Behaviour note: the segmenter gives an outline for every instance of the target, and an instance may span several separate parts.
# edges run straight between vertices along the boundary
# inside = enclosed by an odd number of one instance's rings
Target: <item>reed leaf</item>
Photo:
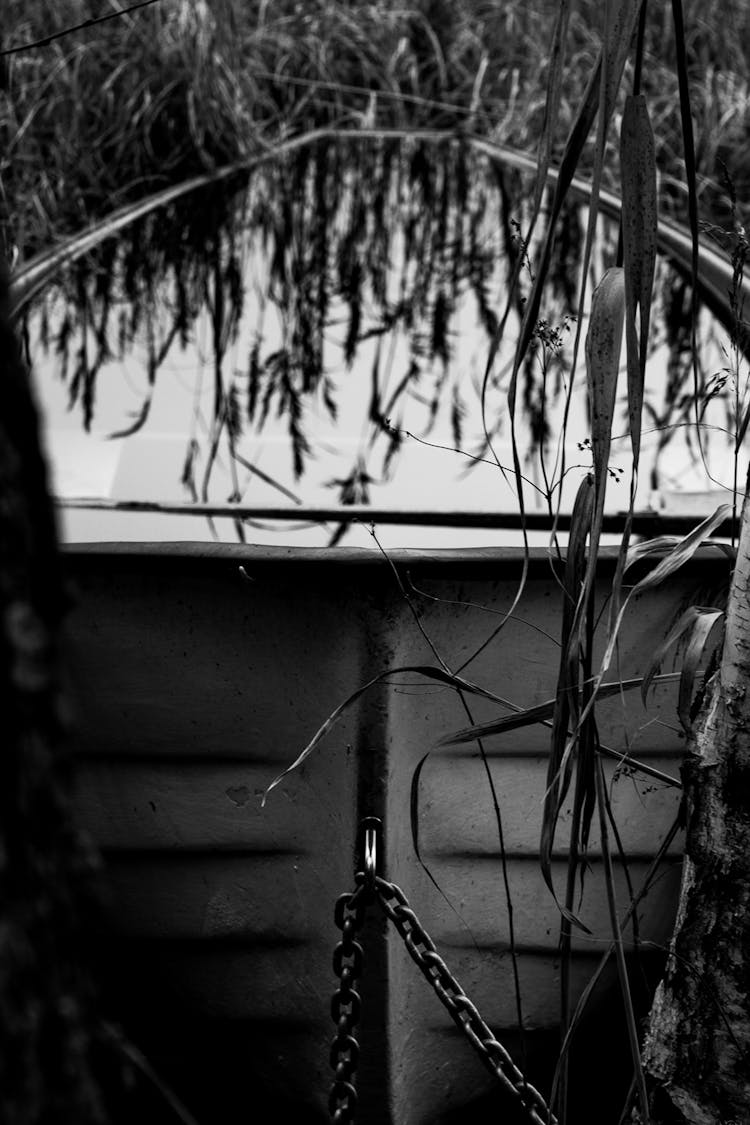
[[[574,551],[568,557],[570,569],[566,569],[565,597],[575,608],[571,621],[564,611],[562,651],[543,816],[540,848],[542,875],[552,891],[551,859],[556,821],[570,781],[572,753],[581,728],[577,704],[578,667],[583,654],[585,625],[596,571],[605,497],[625,310],[624,272],[620,266],[607,271],[594,293],[586,344],[586,358],[591,412],[593,468],[593,498],[590,483],[579,488],[572,522]],[[589,551],[587,564],[583,552],[587,534],[589,539]],[[574,734],[569,734],[571,714],[574,718]]]
[[[566,558],[563,589],[562,646],[564,651],[569,641],[586,567],[586,545],[591,532],[594,513],[595,493],[595,479],[591,474],[587,474],[579,486],[572,514]]]
[[[614,416],[626,306],[624,268],[614,267],[607,271],[594,292],[585,349],[591,421],[591,443],[594,474],[594,502],[591,524],[588,563],[576,610],[575,630],[578,648],[582,650],[584,629],[591,607],[604,512]],[[574,742],[565,735],[566,745],[564,750],[557,749],[558,769],[568,762]],[[617,578],[616,574],[614,599],[618,601],[616,590]]]
[[[589,560],[590,571],[596,564],[606,494],[612,433],[625,313],[626,293],[625,270],[620,267],[614,267],[607,271],[593,294],[589,328],[586,343],[586,360],[591,412],[591,438],[593,459],[595,500],[592,521]]]
[[[595,118],[599,115],[600,157],[595,162],[589,194],[590,216],[589,235],[583,257],[582,274],[586,277],[593,233],[593,223],[598,212],[598,199],[601,183],[604,138],[625,64],[634,26],[643,0],[620,0],[615,18],[605,30],[605,42],[598,55],[596,65],[592,70],[580,105],[570,129],[555,180],[555,190],[549,207],[546,232],[536,268],[534,282],[526,302],[524,315],[517,343],[513,383],[530,344],[539,317],[544,281],[548,274],[556,232],[557,221],[577,170]],[[499,344],[499,339],[493,342],[492,360]],[[512,300],[509,295],[503,326]]]
[[[548,887],[553,891],[551,863],[556,826],[560,808],[569,787],[571,770],[568,757],[566,768],[563,768],[571,718],[577,719],[579,711],[580,646],[577,625],[586,573],[586,545],[591,533],[595,499],[595,478],[587,474],[578,489],[573,511],[564,578],[560,665],[552,719],[552,728],[545,794],[543,805],[540,851],[541,870]]]
[[[614,939],[602,955],[596,969],[591,976],[579,998],[560,1051],[560,1056],[553,1081],[550,1102],[554,1104],[561,1066],[568,1055],[574,1033],[612,955],[615,951]],[[620,929],[623,930],[634,917],[638,906],[648,894],[659,876],[659,870],[683,825],[682,816],[678,814],[660,845],[638,890],[633,896],[620,922]]]
[[[535,192],[534,212],[535,220],[541,205],[543,193],[547,183],[548,171],[552,156],[555,132],[560,113],[564,72],[565,50],[571,7],[569,0],[559,0],[553,34],[549,50],[547,86],[544,108],[544,115],[537,152],[537,172]]]
[[[719,506],[716,511],[676,544],[669,553],[652,571],[633,586],[620,607],[613,625],[609,630],[606,646],[594,684],[591,698],[581,714],[581,723],[585,719],[593,706],[598,695],[602,679],[610,665],[614,652],[623,618],[631,600],[646,590],[656,587],[677,571],[682,566],[691,559],[699,548],[706,543],[706,536],[710,535],[731,513],[731,505],[725,504]],[[566,753],[570,752],[572,742],[571,738]],[[630,557],[638,548],[634,548],[628,553]],[[626,568],[631,564],[626,561]],[[708,544],[713,545],[709,539]]]
[[[547,723],[552,719],[557,699],[556,697],[527,708],[519,708],[509,715],[475,724],[444,736],[436,743],[437,747],[463,744],[474,741],[478,738],[485,738],[540,723]],[[599,684],[596,697],[601,700],[626,693],[642,687],[643,677],[629,679]],[[666,673],[661,675],[653,673],[650,684],[662,684],[673,683],[679,679],[679,673]]]
[[[691,238],[691,312],[692,318],[691,333],[695,402],[695,411],[699,408],[699,390],[697,338],[698,300],[697,288],[699,253],[699,230],[697,196],[697,170],[691,108],[690,87],[683,9],[681,0],[672,0],[672,9],[675,37],[675,52],[679,94],[679,99],[688,204],[688,215]],[[697,438],[700,448],[701,444],[700,428],[697,427]]]
[[[597,225],[608,130],[634,30],[643,0],[608,0],[604,5],[604,25],[597,107],[598,119],[587,226],[580,271],[581,280],[576,330],[566,403],[565,418],[566,422],[573,389],[583,323],[590,261]],[[592,556],[597,556],[592,535]],[[593,526],[596,530],[597,519],[595,514]],[[565,467],[563,451],[562,472]]]
[[[628,404],[631,439],[633,451],[633,476],[637,478],[643,408],[643,397],[656,255],[658,222],[657,215],[656,163],[654,139],[645,96],[629,96],[626,100],[621,130],[622,226],[625,283]]]
[[[613,624],[609,630],[605,652],[601,660],[599,670],[588,693],[588,697],[579,715],[577,724],[569,736],[559,765],[558,776],[564,776],[576,743],[593,710],[601,688],[601,681],[611,662],[624,615],[632,599],[641,593],[658,585],[672,575],[694,555],[709,534],[726,519],[731,510],[730,505],[721,505],[715,512],[675,545],[668,556],[661,561],[653,571],[638,582],[630,591],[620,607]],[[543,823],[543,842],[548,846],[554,828]],[[694,678],[697,670],[697,661],[694,655],[692,665],[689,671],[689,679]],[[563,916],[573,924],[579,924],[576,919],[563,910]]]

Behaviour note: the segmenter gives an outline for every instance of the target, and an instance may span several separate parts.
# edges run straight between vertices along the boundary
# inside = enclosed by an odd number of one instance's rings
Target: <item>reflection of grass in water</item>
[[[118,246],[102,247],[97,266],[76,267],[64,282],[67,305],[53,330],[42,316],[42,342],[56,349],[88,424],[93,416],[98,369],[111,352],[121,354],[137,338],[146,344],[149,381],[153,382],[172,342],[191,337],[200,312],[208,318],[208,366],[214,373],[214,420],[233,442],[247,425],[259,425],[278,413],[286,419],[297,475],[301,474],[308,450],[303,418],[305,406],[315,401],[334,417],[338,397],[329,364],[332,352],[342,352],[345,365],[351,367],[356,355],[371,349],[368,421],[363,441],[369,445],[372,431],[386,439],[385,468],[401,441],[397,431],[407,397],[417,396],[424,406],[426,433],[444,401],[449,401],[453,436],[458,445],[468,387],[459,385],[463,371],[451,362],[461,304],[472,295],[486,332],[492,331],[508,264],[503,233],[491,216],[496,205],[523,207],[516,178],[513,201],[507,189],[501,196],[488,163],[457,144],[438,147],[388,139],[364,145],[359,142],[321,143],[260,171],[247,191],[211,189],[217,208],[164,212],[140,222]],[[248,263],[255,269],[259,257],[267,268],[260,300],[253,301],[254,325],[240,328]],[[560,266],[560,278],[575,271],[575,244],[562,239],[560,255],[571,259],[569,271]],[[376,348],[379,337],[400,335],[407,343],[398,350]],[[143,409],[133,421],[133,432],[146,422],[151,392],[147,390]],[[562,285],[555,285],[552,300],[560,304],[570,297]],[[427,206],[439,194],[441,223]],[[275,308],[273,321],[265,316],[267,306]]]
[[[139,333],[146,338],[149,380],[154,380],[171,340],[188,335],[200,310],[208,310],[212,328],[213,431],[208,460],[217,437],[232,450],[243,428],[280,412],[287,426],[296,476],[307,462],[306,406],[315,398],[334,414],[337,396],[324,357],[324,335],[337,302],[346,312],[339,334],[349,363],[366,335],[401,328],[409,337],[411,354],[405,371],[372,368],[368,435],[379,434],[385,472],[398,449],[399,408],[406,391],[422,394],[429,421],[442,401],[450,401],[454,444],[460,447],[465,388],[455,358],[455,320],[460,294],[472,293],[485,329],[493,331],[516,229],[526,214],[527,186],[517,174],[500,172],[459,144],[434,146],[383,140],[364,144],[319,143],[258,171],[245,193],[246,176],[208,190],[188,206],[165,208],[104,246],[60,281],[68,310],[54,341],[87,425],[95,408],[98,370],[110,352],[122,352]],[[0,108],[13,143],[3,175],[5,199],[13,201],[5,236],[25,257],[129,201],[322,126],[469,130],[535,152],[543,114],[546,53],[553,3],[486,5],[434,1],[414,10],[385,4],[355,7],[334,0],[318,5],[222,3],[182,5],[166,2],[58,40],[42,50],[11,56],[11,92]],[[711,28],[724,77],[696,89],[694,108],[702,141],[702,169],[709,178],[728,134],[723,124],[747,99],[747,61],[738,48],[747,16],[736,3]],[[681,213],[678,104],[671,60],[655,62],[666,41],[660,15],[653,15],[647,34],[653,56],[644,76],[658,130],[664,205]],[[242,376],[227,375],[227,348],[237,336],[247,267],[262,244],[271,270],[265,297],[280,310],[280,345],[264,348],[262,324],[239,360]],[[562,114],[565,128],[576,109],[598,38],[598,7],[588,3],[572,21]],[[572,208],[561,221],[547,319],[554,321],[573,304],[581,228]],[[10,0],[8,47],[54,32],[91,14],[84,2],[53,9]],[[661,282],[665,335],[674,355],[682,353],[689,297],[666,270]],[[539,367],[527,365],[523,399],[532,435],[545,433]],[[147,423],[150,400],[148,392],[131,428]],[[675,364],[678,391],[688,390],[688,369]],[[705,182],[704,197],[716,204],[722,192]],[[681,410],[687,397],[670,386],[670,396]],[[256,233],[254,245],[241,234],[248,226]],[[675,419],[659,410],[663,428]],[[695,40],[696,65],[705,48]]]

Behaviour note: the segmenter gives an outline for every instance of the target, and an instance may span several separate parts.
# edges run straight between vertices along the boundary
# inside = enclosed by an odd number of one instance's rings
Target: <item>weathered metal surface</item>
[[[69,619],[71,660],[78,697],[78,815],[104,849],[109,941],[104,954],[114,986],[143,1023],[174,1037],[167,1069],[200,1111],[199,1065],[211,1076],[213,1119],[240,1122],[243,1087],[308,1108],[310,1120],[325,1119],[328,1092],[334,901],[352,882],[357,825],[365,814],[384,820],[385,876],[402,886],[437,946],[498,1037],[517,1044],[507,907],[494,816],[483,763],[473,747],[434,750],[419,783],[419,846],[440,891],[417,862],[412,841],[412,777],[419,761],[444,733],[467,725],[467,715],[453,691],[409,675],[373,689],[344,717],[310,759],[260,806],[264,786],[294,758],[329,713],[354,689],[390,666],[436,663],[386,563],[373,553],[201,547],[96,548],[68,553],[77,604]],[[397,936],[373,916],[361,936],[367,952],[363,981],[360,1120],[425,1125],[480,1095],[490,1081],[417,973]],[[524,1023],[529,1032],[548,1033],[557,1023],[559,916],[536,863],[546,768],[546,729],[534,728],[487,740],[486,747],[503,817]],[[512,603],[522,566],[518,551],[396,555],[395,564],[438,601],[420,601],[423,625],[445,660],[456,668],[480,645]],[[560,595],[544,557],[532,559],[529,581],[515,618],[466,670],[468,676],[519,706],[553,696],[559,652],[555,642]],[[677,776],[682,745],[674,713],[674,689],[660,688],[647,712],[634,691],[601,707],[601,739]],[[683,607],[721,579],[722,564],[704,557],[639,602],[625,622],[616,675],[636,675]],[[612,797],[636,888],[676,811],[679,792],[608,765]],[[580,915],[591,932],[575,938],[574,986],[580,992],[609,938],[598,839],[594,832]],[[648,949],[664,946],[672,921],[680,865],[675,852],[660,883],[638,912]],[[564,888],[565,823],[558,834],[557,884]],[[471,703],[475,721],[498,714],[490,703]],[[628,904],[622,877],[619,901]]]

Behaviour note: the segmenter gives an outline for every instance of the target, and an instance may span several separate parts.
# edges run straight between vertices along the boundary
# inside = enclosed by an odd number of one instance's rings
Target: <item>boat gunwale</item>
[[[487,570],[497,574],[498,569],[517,571],[527,557],[529,577],[538,577],[541,569],[547,579],[552,577],[550,569],[551,556],[547,547],[493,546],[446,548],[390,548],[383,552],[368,547],[317,547],[258,545],[238,543],[214,543],[198,541],[101,541],[63,544],[62,550],[64,557],[74,558],[85,566],[85,560],[104,559],[149,563],[154,566],[197,565],[208,563],[284,567],[306,566],[313,569],[380,569],[407,565],[442,570]],[[727,565],[729,559],[714,548],[702,546],[682,567]],[[614,569],[619,553],[619,546],[603,546],[599,548],[598,571]],[[648,562],[655,562],[669,552],[665,551],[649,557]]]

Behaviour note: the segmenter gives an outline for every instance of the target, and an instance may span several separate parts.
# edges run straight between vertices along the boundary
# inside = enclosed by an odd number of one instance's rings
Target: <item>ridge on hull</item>
[[[433,751],[419,781],[419,842],[439,891],[417,861],[412,843],[411,790],[415,766],[440,737],[467,724],[455,692],[410,674],[373,687],[349,710],[301,769],[287,776],[261,809],[260,796],[273,777],[294,759],[329,713],[354,690],[389,667],[435,664],[385,561],[371,552],[182,545],[100,545],[67,552],[76,605],[69,618],[69,658],[77,691],[76,816],[103,850],[106,927],[101,944],[103,969],[116,1015],[201,1122],[231,1125],[288,1108],[298,1122],[327,1120],[334,944],[333,906],[338,895],[352,889],[358,823],[367,814],[382,817],[385,876],[402,887],[442,956],[498,1037],[519,1062],[525,1048],[528,1079],[548,1091],[559,1028],[559,914],[539,871],[538,850],[549,735],[541,726],[486,740],[486,750],[502,813],[525,1039],[519,1037],[507,904],[493,808],[482,761],[474,744]],[[373,904],[361,939],[365,949],[358,1122],[409,1125],[497,1119],[497,1088],[411,961],[400,938]],[[521,572],[520,550],[394,553],[416,586],[441,601],[420,600],[423,624],[446,661],[457,667],[484,640],[500,618],[477,607],[508,610]],[[560,594],[543,551],[532,556],[527,587],[513,620],[469,667],[470,679],[525,707],[554,695]],[[598,713],[601,740],[677,777],[682,747],[675,715],[676,685],[659,686],[645,711],[637,691],[603,702]],[[637,889],[677,810],[680,792],[607,763],[607,778],[632,882]],[[642,596],[624,623],[616,676],[637,676],[682,609],[718,574],[716,559],[699,556],[660,589]],[[592,933],[574,935],[573,994],[579,996],[610,936],[597,831],[593,833],[579,914]],[[679,839],[655,888],[638,909],[642,968],[655,978],[671,932],[680,875]],[[598,1048],[603,1068],[627,1057],[624,1023],[610,1004],[618,988],[612,979],[593,1005],[587,1058]],[[564,887],[566,818],[556,838],[555,885]],[[499,709],[482,700],[471,704],[474,721],[495,717]],[[620,912],[629,902],[622,862],[617,872]],[[598,592],[603,601],[611,561],[603,561]],[[609,1083],[618,1096],[627,1077],[613,1072]],[[609,1120],[600,1103],[592,1120]]]

